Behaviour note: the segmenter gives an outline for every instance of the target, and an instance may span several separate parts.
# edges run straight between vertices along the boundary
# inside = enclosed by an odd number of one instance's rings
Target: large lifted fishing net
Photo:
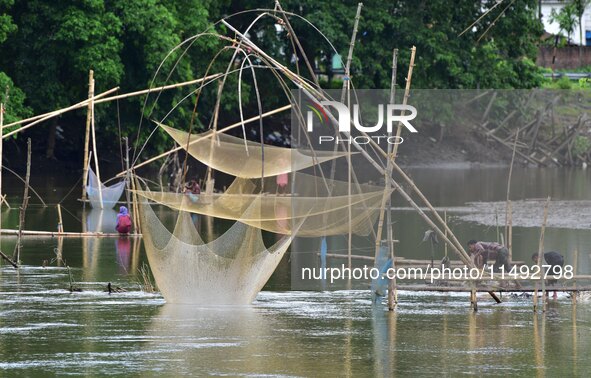
[[[230,304],[250,304],[267,281],[289,247],[292,237],[285,236],[270,247],[265,246],[260,229],[238,222],[215,240],[206,244],[198,233],[188,212],[180,211],[173,232],[168,231],[146,201],[141,201],[140,212],[144,243],[151,268],[157,284],[167,302],[174,303],[209,305]]]
[[[304,237],[315,237],[345,234],[349,232],[364,236],[369,235],[377,218],[383,195],[385,189],[369,185],[352,186],[350,195],[346,194],[348,189],[347,183],[326,179],[325,185],[322,178],[300,173],[294,175],[297,185],[303,191],[284,196],[278,196],[273,193],[256,193],[258,186],[257,180],[237,178],[225,193],[208,195],[202,193],[196,202],[183,193],[164,192],[136,191],[141,197],[180,211],[238,221],[253,227],[274,233]]]
[[[96,175],[89,166],[88,175],[88,183],[86,190],[90,204],[94,208],[111,208],[115,206],[123,193],[125,186],[125,180],[111,186],[106,186],[102,183],[100,183]],[[102,207],[101,204],[101,195],[102,197]],[[99,194],[99,185],[101,189]]]
[[[317,151],[285,148],[269,145],[262,146],[258,143],[225,134],[216,134],[212,139],[212,130],[199,134],[193,134],[160,124],[161,128],[167,132],[176,142],[190,153],[196,159],[216,170],[241,178],[256,178],[274,176],[300,170],[347,155],[347,152]],[[264,161],[263,157],[263,147],[264,149]]]
[[[226,70],[209,82],[217,84],[217,100],[213,108],[199,109],[207,104],[198,101],[207,82],[185,94],[182,101],[196,101],[190,108],[204,120],[210,119],[209,130],[196,135],[165,126],[165,122],[181,125],[184,121],[166,119],[177,110],[181,116],[188,109],[176,106],[156,123],[193,157],[212,169],[237,177],[225,193],[213,193],[212,180],[207,181],[207,191],[198,197],[172,192],[153,192],[144,187],[134,192],[140,197],[141,226],[149,262],[157,284],[167,302],[202,304],[249,304],[271,275],[294,237],[321,237],[351,233],[366,236],[371,234],[385,195],[384,188],[359,183],[349,168],[350,183],[326,178],[335,178],[333,160],[345,156],[350,160],[352,154],[343,147],[329,151],[314,151],[311,144],[300,140],[291,148],[283,148],[246,140],[247,135],[262,141],[268,132],[263,125],[263,114],[274,114],[276,110],[265,113],[264,99],[257,83],[257,72],[266,72],[266,79],[275,78],[288,103],[297,108],[298,101],[288,89],[301,88],[308,100],[318,102],[328,99],[313,81],[291,71],[246,39],[245,35],[258,32],[251,28],[265,17],[280,25],[286,25],[288,13],[276,9],[255,11],[254,20],[242,34],[227,22],[231,15],[219,22],[231,35],[218,34],[214,28],[188,39],[174,48],[166,58],[178,57],[173,67],[183,67],[180,61],[190,56],[189,52],[202,53],[191,48],[199,38],[211,38],[224,45],[211,63],[231,54]],[[235,222],[225,233],[212,242],[205,243],[190,220],[193,214],[231,220]],[[244,139],[221,133],[218,123],[220,111],[230,98],[237,98],[241,123],[224,128],[224,132],[240,124]],[[242,105],[243,70],[251,74],[252,105],[256,99],[259,119],[255,127],[247,131]],[[170,232],[152,210],[154,204],[161,205],[178,213],[174,228]],[[238,76],[238,96],[222,96],[227,77],[233,74]],[[262,238],[262,231],[276,233],[280,239],[272,247],[266,247]],[[294,51],[295,63],[306,54]],[[192,121],[187,130],[198,130],[198,125]],[[290,14],[308,26],[308,21],[296,15]],[[269,85],[267,95],[277,95]],[[225,114],[225,119],[232,119],[234,114]],[[302,169],[315,175],[302,174]],[[273,25],[274,35],[280,36]],[[290,185],[285,185],[286,174]],[[333,169],[326,169],[329,163]],[[161,77],[171,78],[170,74]]]
[[[143,190],[136,191],[141,197],[141,222],[148,259],[158,286],[168,302],[208,305],[215,304],[246,304],[252,301],[274,271],[295,236],[306,236],[310,237],[343,234],[349,231],[363,235],[369,234],[378,215],[383,189],[369,185],[361,185],[354,189],[343,182],[298,173],[291,176],[301,185],[302,192],[284,196],[254,193],[262,188],[259,180],[237,178],[224,194],[200,195],[197,201],[184,194]],[[204,243],[190,217],[194,213],[237,221],[226,232],[210,243]],[[149,201],[153,201],[179,211],[174,229],[171,233],[155,214]],[[262,229],[284,235],[272,247],[265,247],[262,236]],[[266,180],[267,188],[273,190],[272,180]],[[342,193],[350,190],[354,192],[350,197]],[[348,218],[349,208],[353,209],[351,219]]]

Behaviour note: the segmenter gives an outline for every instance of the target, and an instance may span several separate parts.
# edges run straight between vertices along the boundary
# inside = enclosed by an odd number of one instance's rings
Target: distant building
[[[555,35],[560,33],[560,29],[557,22],[552,23],[550,20],[552,10],[554,9],[558,12],[569,3],[569,0],[541,0],[542,21],[546,32]],[[577,25],[571,36],[571,43],[578,45],[580,44],[588,46],[591,46],[591,6],[588,6],[586,9],[582,19],[582,25]],[[580,41],[580,30],[581,26],[583,31],[583,42]]]

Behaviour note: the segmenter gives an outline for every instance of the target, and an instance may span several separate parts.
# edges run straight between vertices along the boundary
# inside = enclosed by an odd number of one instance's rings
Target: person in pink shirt
[[[287,173],[283,173],[276,176],[276,183],[278,188],[278,192],[280,191],[283,195],[284,193],[285,195],[288,182],[288,175]]]

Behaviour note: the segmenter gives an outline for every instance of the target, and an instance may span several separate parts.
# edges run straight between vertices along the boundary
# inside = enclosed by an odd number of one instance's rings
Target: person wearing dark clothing
[[[495,263],[493,267],[494,271],[499,271],[502,265],[506,272],[509,272],[510,268],[508,259],[509,255],[508,249],[504,246],[495,242],[487,242],[472,240],[468,242],[469,251],[476,266],[481,267],[488,263],[488,259],[495,259]]]
[[[131,218],[128,212],[128,210],[125,206],[121,206],[119,214],[117,216],[117,221],[116,228],[117,232],[124,235],[129,233],[131,229],[132,223]]]
[[[199,195],[201,191],[200,186],[196,180],[190,180],[185,186],[183,192],[190,198],[192,202],[197,202],[199,198]]]
[[[554,251],[550,251],[543,254],[542,265],[551,265],[548,271],[548,275],[561,275],[564,264],[564,256],[558,252]],[[534,253],[532,256],[532,260],[536,265],[538,262],[538,253]],[[552,279],[547,280],[549,285],[554,285],[558,280]],[[553,298],[556,299],[557,297],[557,293],[554,289]],[[541,271],[545,274],[546,270]]]

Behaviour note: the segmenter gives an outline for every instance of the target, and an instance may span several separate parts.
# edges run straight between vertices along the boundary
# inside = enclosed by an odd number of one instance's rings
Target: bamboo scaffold
[[[392,150],[384,150],[371,138],[364,132],[359,133],[369,141],[368,151],[356,144],[350,144],[361,157],[376,169],[379,174],[386,179],[385,192],[389,186],[401,195],[430,227],[460,259],[467,266],[474,267],[473,263],[462,245],[447,224],[413,182],[396,163],[394,158],[397,151],[396,147]],[[249,39],[247,32],[237,30],[229,21],[228,17],[221,20],[220,24],[224,25],[233,36],[231,43],[226,48],[244,52],[246,56],[254,55],[260,61],[259,65],[269,70],[280,82],[284,90],[290,87],[286,84],[290,82],[299,89],[305,98],[315,102],[331,100],[324,91],[315,84],[315,76],[311,75],[313,80],[305,79],[286,66],[280,63]],[[244,125],[247,120],[236,123],[225,128],[217,127],[218,114],[220,106],[216,105],[211,116],[213,120],[212,131],[204,135],[200,135],[196,138],[200,141],[211,137],[211,142],[224,132],[232,128]],[[133,164],[129,169],[133,170],[181,149],[187,149],[194,141],[185,140],[182,144],[168,152],[138,164]],[[288,15],[277,6],[274,10],[257,10],[261,12],[253,23],[266,16],[279,20],[283,19]],[[410,187],[412,192],[409,194],[392,175],[395,171],[402,179],[406,186]],[[432,214],[428,215],[411,196],[411,194],[418,196]],[[410,65],[404,102],[406,103],[414,64]],[[331,125],[339,124],[333,114],[327,113]],[[251,118],[251,122],[261,120],[265,114],[259,108],[259,116]],[[380,243],[385,215],[382,215],[382,225],[376,243]],[[400,136],[402,125],[399,123],[396,135]],[[370,156],[369,149],[376,152],[377,157]],[[219,36],[220,40],[227,41],[229,37]],[[393,242],[393,238],[388,230],[388,239]],[[344,137],[351,138],[349,133],[343,132]],[[289,36],[295,44],[296,36]],[[288,105],[285,109],[294,108],[294,105]],[[298,51],[299,56],[305,56],[302,51]],[[388,221],[388,229],[391,229],[391,221]],[[265,172],[261,170],[261,177],[265,176]],[[489,293],[498,301],[493,292]],[[126,174],[125,170],[118,175]],[[356,181],[351,173],[351,179]],[[385,208],[387,201],[381,207]],[[218,98],[221,91],[218,89]],[[261,146],[260,153],[264,151]]]

